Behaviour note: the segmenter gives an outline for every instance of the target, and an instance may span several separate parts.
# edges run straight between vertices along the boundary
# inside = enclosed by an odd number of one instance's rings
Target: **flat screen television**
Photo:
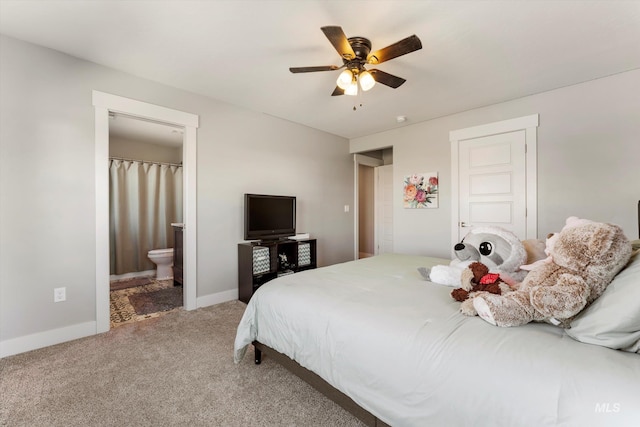
[[[295,235],[296,233],[296,196],[282,196],[250,194],[245,194],[244,201],[244,240],[274,240]]]

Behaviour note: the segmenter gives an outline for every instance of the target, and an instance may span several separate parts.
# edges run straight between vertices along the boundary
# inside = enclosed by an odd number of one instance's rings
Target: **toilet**
[[[173,248],[166,249],[160,249],[150,250],[148,253],[148,258],[156,264],[156,279],[162,280],[164,279],[168,279],[173,277],[172,265],[173,259]]]

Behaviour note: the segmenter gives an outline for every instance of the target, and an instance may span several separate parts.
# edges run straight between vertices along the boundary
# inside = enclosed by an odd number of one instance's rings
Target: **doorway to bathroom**
[[[197,231],[196,210],[196,151],[197,139],[196,132],[199,122],[199,117],[193,114],[93,90],[92,97],[95,114],[95,132],[96,242],[96,334],[110,330],[110,292],[109,197],[109,146],[110,116],[114,114],[136,118],[167,125],[182,129],[184,133],[182,137],[183,145],[182,151],[183,171],[183,219],[184,223],[182,248],[183,258],[182,274],[183,292],[183,305],[185,310],[192,310],[196,308],[197,277],[196,272],[197,251],[196,240]]]
[[[181,254],[183,215],[182,195],[183,187],[182,153],[183,149],[183,128],[167,124],[110,112],[109,119],[109,231],[110,265],[110,328],[163,315],[183,307],[182,279],[179,268],[182,264],[181,259],[174,263]],[[178,273],[174,280],[174,268]]]

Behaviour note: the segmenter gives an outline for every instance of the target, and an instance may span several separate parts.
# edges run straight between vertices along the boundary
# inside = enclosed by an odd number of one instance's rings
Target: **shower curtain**
[[[155,269],[154,263],[149,260],[147,255],[149,250],[169,248],[173,248],[173,231],[170,223],[182,222],[182,166],[139,161],[111,159],[109,167],[110,209],[110,274],[121,274]]]

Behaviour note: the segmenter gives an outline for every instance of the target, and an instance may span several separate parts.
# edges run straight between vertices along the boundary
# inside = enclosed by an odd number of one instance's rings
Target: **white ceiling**
[[[275,0],[147,1],[143,0],[31,1],[0,0],[0,32],[136,75],[349,138],[363,136],[438,117],[631,70],[640,68],[640,1],[461,1],[393,0],[387,1]],[[328,25],[340,25],[348,37],[363,36],[371,40],[374,51],[415,33],[422,41],[423,49],[378,65],[379,69],[407,79],[406,84],[394,90],[380,84],[358,97],[331,97],[339,71],[293,74],[288,71],[289,66],[343,65],[338,55],[319,28]],[[408,121],[398,124],[395,117],[405,115]],[[354,112],[354,105],[364,104]]]

